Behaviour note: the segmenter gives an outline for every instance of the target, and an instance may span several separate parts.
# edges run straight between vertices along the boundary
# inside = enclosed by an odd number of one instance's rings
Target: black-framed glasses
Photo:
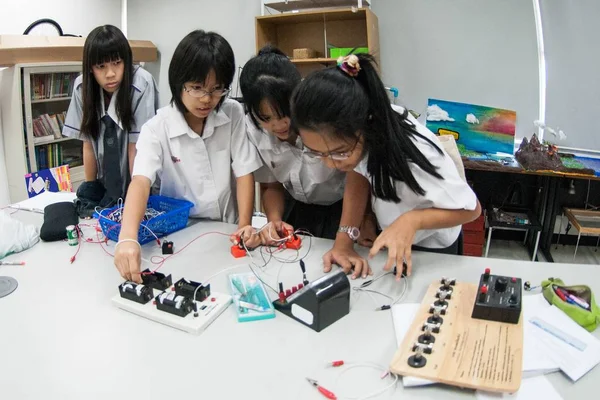
[[[352,148],[347,151],[341,152],[333,152],[323,153],[311,150],[304,146],[303,147],[303,153],[309,157],[315,159],[319,158],[319,159],[328,157],[335,161],[340,161],[347,160],[351,156],[357,145],[360,139],[359,135]]]
[[[191,96],[195,98],[202,98],[206,96],[215,97],[219,98],[225,96],[230,92],[230,88],[216,88],[211,91],[208,91],[200,87],[196,87],[192,86],[191,88],[186,88],[184,85],[184,90]]]

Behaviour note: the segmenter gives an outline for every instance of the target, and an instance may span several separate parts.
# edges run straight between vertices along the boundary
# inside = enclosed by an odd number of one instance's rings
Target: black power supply
[[[519,322],[522,308],[522,283],[520,278],[492,275],[489,268],[481,276],[472,314],[472,318],[494,321],[516,324]]]

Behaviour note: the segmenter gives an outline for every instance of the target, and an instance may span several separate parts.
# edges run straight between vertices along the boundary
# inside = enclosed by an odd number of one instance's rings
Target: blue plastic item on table
[[[156,239],[182,229],[186,227],[190,211],[194,204],[186,200],[182,200],[158,195],[148,197],[147,209],[152,209],[163,213],[141,223],[138,233],[138,242],[142,245]],[[120,207],[116,206],[98,212],[98,219],[103,233],[109,239],[117,242],[122,224],[112,220],[108,217]]]

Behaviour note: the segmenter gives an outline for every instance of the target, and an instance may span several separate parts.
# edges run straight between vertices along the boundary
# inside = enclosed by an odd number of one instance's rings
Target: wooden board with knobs
[[[390,371],[399,375],[418,377],[454,386],[496,392],[514,393],[519,389],[521,381],[523,348],[523,315],[519,319],[518,324],[507,323],[477,319],[471,317],[478,290],[477,284],[457,282],[451,285],[435,281],[430,285],[413,322],[391,363]],[[449,298],[443,298],[440,304],[439,292],[451,292]],[[430,324],[428,329],[423,327],[428,320]]]

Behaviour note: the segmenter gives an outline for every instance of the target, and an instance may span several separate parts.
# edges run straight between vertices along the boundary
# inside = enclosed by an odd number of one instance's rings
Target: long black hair
[[[229,89],[235,73],[235,60],[233,51],[227,40],[217,33],[200,30],[195,30],[186,35],[177,46],[170,62],[168,74],[170,88],[172,96],[171,103],[175,104],[179,111],[184,115],[188,112],[182,100],[182,91],[186,82],[193,82],[204,83],[211,70],[214,70],[217,83]],[[217,112],[226,97],[222,96],[216,108]]]
[[[95,79],[92,68],[96,65],[118,60],[122,60],[124,67],[123,77],[118,90],[116,104],[116,113],[125,131],[130,131],[134,121],[131,103],[133,67],[132,60],[132,52],[129,43],[120,29],[112,25],[103,25],[92,30],[86,39],[83,51],[83,81],[82,85],[83,109],[81,132],[96,141],[99,135],[99,119],[102,114],[100,98],[102,94],[102,89]]]
[[[367,170],[371,176],[371,190],[374,196],[387,201],[400,202],[395,187],[395,181],[404,181],[415,194],[424,195],[425,191],[415,178],[408,163],[413,163],[426,172],[439,179],[443,179],[436,169],[411,140],[415,136],[428,142],[442,155],[442,150],[430,140],[418,132],[415,126],[408,118],[408,110],[400,114],[392,109],[384,86],[378,75],[374,58],[368,54],[358,54],[360,70],[356,77],[351,76],[338,67],[332,67],[313,72],[298,85],[292,97],[292,124],[295,129],[307,129],[335,136],[353,144],[357,139],[357,134],[362,134],[364,142],[363,151],[368,153]]]
[[[246,110],[256,127],[260,129],[259,120],[264,121],[260,113],[260,103],[264,100],[268,101],[279,118],[290,117],[290,99],[294,89],[301,82],[301,76],[298,70],[283,52],[269,44],[260,50],[258,55],[249,60],[244,66],[240,78],[240,86]]]

